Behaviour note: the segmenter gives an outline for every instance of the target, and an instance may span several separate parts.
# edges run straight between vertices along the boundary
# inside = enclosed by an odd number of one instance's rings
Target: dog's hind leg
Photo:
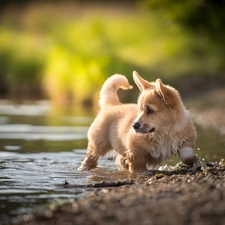
[[[90,169],[96,168],[98,163],[97,162],[100,155],[97,154],[97,152],[93,146],[89,144],[88,147],[88,151],[84,160],[81,165],[81,166],[77,169],[81,171],[92,170]]]
[[[129,170],[129,166],[127,162],[126,155],[126,154],[121,155],[123,154],[118,154],[116,158],[116,163],[120,170]]]

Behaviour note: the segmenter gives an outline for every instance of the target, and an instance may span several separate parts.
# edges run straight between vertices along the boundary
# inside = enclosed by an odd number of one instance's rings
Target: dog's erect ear
[[[157,79],[155,82],[156,90],[160,97],[165,103],[165,104],[169,104],[171,96],[172,96],[172,95],[171,91],[172,92],[171,88],[167,86],[162,83],[161,79]]]
[[[138,87],[141,92],[155,85],[153,85],[153,84],[149,82],[144,79],[135,71],[133,71],[133,77],[134,81]]]

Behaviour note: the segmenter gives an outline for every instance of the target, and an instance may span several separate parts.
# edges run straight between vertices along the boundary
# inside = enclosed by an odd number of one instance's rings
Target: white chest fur
[[[151,134],[151,138],[152,142],[149,152],[154,158],[164,160],[168,159],[171,155],[172,153],[176,155],[181,145],[187,140],[185,137],[181,138],[176,135],[176,133],[172,132],[168,134],[161,132],[157,132],[157,134]]]

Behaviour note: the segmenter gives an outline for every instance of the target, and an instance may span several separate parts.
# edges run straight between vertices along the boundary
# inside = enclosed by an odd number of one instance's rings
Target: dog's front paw
[[[129,170],[129,166],[127,162],[126,154],[121,155],[123,154],[118,154],[116,158],[116,161],[115,161],[117,165],[120,170]]]
[[[195,156],[188,157],[183,160],[183,164],[184,163],[187,165],[193,165],[198,163],[198,156],[197,155],[193,155]]]
[[[179,154],[179,156],[182,162],[188,165],[192,165],[197,164],[198,160],[198,156],[194,154],[194,153],[193,149],[189,147],[184,147],[186,148],[180,149]]]

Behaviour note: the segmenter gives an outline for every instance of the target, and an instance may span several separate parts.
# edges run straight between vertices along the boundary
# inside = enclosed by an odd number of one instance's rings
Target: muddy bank
[[[225,168],[223,160],[220,164],[209,164],[194,171],[188,172],[187,169],[181,169],[174,171],[155,171],[150,175],[142,176],[142,179],[134,180],[133,184],[126,185],[118,187],[97,188],[92,193],[69,204],[55,208],[54,210],[48,210],[38,215],[32,214],[24,216],[22,221],[16,224],[23,225],[48,225],[93,224],[122,224],[120,225],[129,224],[133,225],[140,224],[157,225],[196,224],[209,225],[216,224],[220,225],[225,224]]]

